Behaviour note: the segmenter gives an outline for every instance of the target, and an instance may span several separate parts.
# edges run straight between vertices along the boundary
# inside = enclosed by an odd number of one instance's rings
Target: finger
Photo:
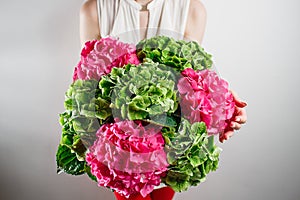
[[[235,122],[231,122],[230,127],[234,129],[235,130],[239,130],[240,129],[242,125],[238,123]]]
[[[234,130],[232,128],[228,128],[230,129],[226,131],[222,136],[220,135],[222,137],[219,137],[219,141],[222,143],[226,140],[227,140],[234,135]]]
[[[234,101],[235,101],[236,106],[240,107],[244,108],[243,107],[247,106],[247,103],[239,98],[239,97],[235,91],[231,90],[229,91],[232,93]]]
[[[227,140],[234,135],[234,131],[232,128],[230,131],[226,132],[225,136],[226,140]]]
[[[242,124],[246,123],[247,119],[247,117],[246,110],[243,108],[235,107],[235,114],[234,121],[240,124]]]

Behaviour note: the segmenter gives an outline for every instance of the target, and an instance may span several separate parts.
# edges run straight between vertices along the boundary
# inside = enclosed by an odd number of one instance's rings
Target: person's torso
[[[121,41],[127,42],[136,43],[145,37],[141,33],[145,33],[146,38],[150,38],[159,35],[164,35],[172,37],[176,39],[183,39],[188,13],[190,0],[152,0],[147,6],[147,8],[143,8],[140,4],[133,0],[97,0],[98,15],[101,37],[112,36],[119,37]],[[149,16],[147,20],[148,28],[143,31],[140,30],[141,18],[141,10],[147,10],[147,16]]]

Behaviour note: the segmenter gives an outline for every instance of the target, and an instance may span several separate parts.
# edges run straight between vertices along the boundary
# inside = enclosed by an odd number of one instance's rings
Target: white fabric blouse
[[[140,25],[140,10],[149,10],[148,27],[146,31],[146,38],[148,38],[159,35],[165,35],[178,40],[180,39],[184,39],[184,34],[189,8],[190,0],[153,0],[144,8],[134,0],[97,0],[98,17],[101,37],[112,36],[120,38],[124,42],[134,43],[135,44],[141,40],[139,27]]]

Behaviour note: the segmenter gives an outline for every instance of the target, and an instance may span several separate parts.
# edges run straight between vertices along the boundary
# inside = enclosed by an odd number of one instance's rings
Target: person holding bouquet
[[[118,37],[125,42],[137,43],[141,40],[159,35],[164,35],[175,38],[177,40],[187,39],[195,41],[201,45],[206,25],[206,10],[202,3],[198,0],[87,0],[82,5],[80,12],[80,38],[82,46],[88,41],[102,38],[108,36],[114,36]],[[234,120],[231,122],[230,127],[225,130],[224,137],[219,139],[222,142],[232,136],[235,131],[240,129],[247,119],[245,108],[246,102],[242,101],[234,91],[231,91],[234,98],[235,104]],[[132,200],[171,200],[176,192],[170,187],[162,187],[155,190],[145,197],[138,195],[133,195],[128,198]],[[115,192],[114,194],[118,200],[127,199],[127,198]]]

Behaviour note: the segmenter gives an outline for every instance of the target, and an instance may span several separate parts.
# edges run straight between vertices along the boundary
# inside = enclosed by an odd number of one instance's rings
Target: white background
[[[206,182],[186,192],[176,195],[176,200],[186,199],[191,200],[201,199],[212,200],[300,200],[300,193],[299,118],[300,74],[300,2],[296,0],[217,0],[213,1],[203,0],[208,13],[207,27],[203,43],[204,48],[213,55],[215,62],[220,73],[248,104],[247,110],[249,121],[230,141],[221,145],[223,151],[221,155],[220,166],[216,172],[209,174]],[[61,128],[58,122],[58,114],[63,111],[64,93],[71,82],[72,71],[79,58],[80,47],[79,36],[79,10],[83,0],[59,0],[37,1],[31,0],[23,1],[12,0],[0,2],[0,155],[0,200],[86,200],[115,199],[108,190],[98,187],[85,176],[77,177],[56,174],[55,152],[60,139]]]

